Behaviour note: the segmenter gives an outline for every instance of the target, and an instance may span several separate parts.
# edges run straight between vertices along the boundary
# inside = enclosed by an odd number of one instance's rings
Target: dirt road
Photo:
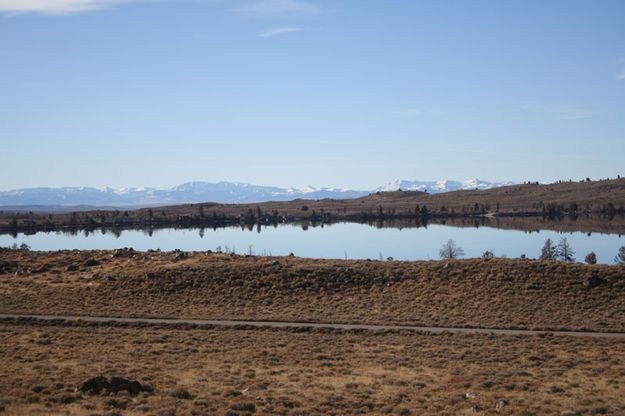
[[[433,327],[352,324],[330,323],[288,322],[270,321],[243,321],[221,320],[187,319],[147,318],[96,317],[92,316],[65,316],[41,315],[0,314],[0,319],[15,319],[26,318],[44,320],[55,320],[97,322],[145,323],[160,324],[182,324],[228,326],[237,326],[242,325],[260,327],[291,328],[314,328],[378,330],[407,330],[437,333],[449,332],[458,333],[490,333],[500,335],[529,335],[550,334],[556,336],[567,336],[603,338],[625,338],[625,333],[605,332],[554,331],[515,330],[511,329],[467,328]]]

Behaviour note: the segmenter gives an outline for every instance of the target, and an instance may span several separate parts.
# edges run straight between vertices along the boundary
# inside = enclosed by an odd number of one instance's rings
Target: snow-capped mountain
[[[259,186],[245,183],[231,182],[210,183],[206,182],[189,182],[170,188],[127,188],[115,189],[107,187],[103,188],[75,187],[51,188],[29,188],[0,192],[0,206],[64,206],[87,205],[94,207],[138,207],[203,202],[236,203],[245,203],[269,201],[282,201],[300,198],[313,199],[333,198],[338,199],[354,198],[366,195],[371,191],[355,191],[347,189],[306,187],[302,189]]]
[[[514,185],[516,183],[510,181],[504,182],[490,182],[477,179],[471,179],[463,181],[446,180],[436,181],[410,181],[398,179],[380,187],[375,190],[384,192],[401,190],[408,191],[419,191],[431,193],[439,193],[460,190],[473,190],[477,189],[481,190],[504,186]]]
[[[34,206],[72,206],[87,205],[91,207],[141,207],[203,202],[234,203],[248,203],[270,201],[285,201],[299,198],[312,199],[332,198],[337,199],[357,198],[379,191],[384,192],[388,191],[407,190],[426,191],[431,194],[461,189],[485,189],[514,184],[510,182],[502,182],[494,183],[473,179],[461,182],[455,181],[440,181],[436,182],[396,180],[373,190],[366,191],[324,187],[285,188],[262,186],[236,182],[190,182],[169,188],[151,188],[145,187],[116,189],[108,187],[103,188],[77,187],[49,188],[27,188],[0,192],[0,205],[5,207]]]

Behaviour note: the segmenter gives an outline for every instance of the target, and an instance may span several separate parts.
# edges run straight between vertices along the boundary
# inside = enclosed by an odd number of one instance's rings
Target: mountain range
[[[285,201],[299,198],[310,199],[321,199],[328,198],[339,199],[356,198],[376,192],[384,192],[400,190],[439,193],[457,190],[486,189],[515,184],[511,182],[491,182],[474,179],[463,181],[416,181],[396,180],[372,190],[356,190],[326,187],[284,188],[255,185],[237,182],[190,182],[169,188],[120,188],[66,187],[56,188],[44,187],[19,189],[0,192],[0,206],[4,209],[34,208],[67,207],[87,209],[120,207],[133,208],[203,202],[234,203],[249,203],[269,201]]]

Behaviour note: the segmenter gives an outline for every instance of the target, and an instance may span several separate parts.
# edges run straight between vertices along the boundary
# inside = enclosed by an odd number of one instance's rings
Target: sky
[[[169,187],[188,181],[236,181],[284,187],[325,186],[371,189],[396,179],[427,180],[478,178],[493,181],[550,181],[609,178],[625,175],[625,0],[555,1],[343,0],[0,0],[0,190],[41,186]]]

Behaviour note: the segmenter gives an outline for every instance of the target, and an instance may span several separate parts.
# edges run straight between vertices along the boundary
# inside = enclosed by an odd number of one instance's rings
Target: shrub
[[[557,256],[557,250],[552,241],[549,237],[545,242],[543,247],[541,250],[541,254],[539,258],[541,260],[555,260]]]
[[[457,246],[454,240],[450,239],[442,247],[439,252],[440,258],[443,259],[453,259],[461,257],[464,255],[464,251],[461,247]]]
[[[625,265],[625,246],[621,246],[617,254],[614,259],[614,262],[617,264],[621,265]]]
[[[254,403],[241,403],[239,404],[235,404],[231,405],[231,410],[244,411],[254,412],[256,411],[256,407]]]
[[[595,253],[593,252],[591,252],[587,254],[585,258],[585,262],[588,264],[596,264],[597,262],[597,258]]]
[[[181,389],[171,394],[178,399],[189,400],[193,399],[194,396],[186,390],[185,389]]]
[[[568,243],[566,238],[562,238],[559,243],[556,249],[556,254],[562,261],[569,262],[573,262],[576,260],[573,256],[575,253]]]

